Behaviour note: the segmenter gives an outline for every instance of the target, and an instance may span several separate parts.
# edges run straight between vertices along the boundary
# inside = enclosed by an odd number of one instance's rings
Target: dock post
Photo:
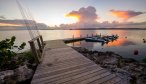
[[[33,55],[36,63],[39,64],[40,63],[36,49],[33,41],[29,41],[29,42],[31,49]]]
[[[42,48],[39,38],[37,38],[37,42],[39,47],[40,52],[42,53]]]
[[[88,33],[87,36],[88,38]]]
[[[42,35],[40,35],[41,45],[43,49],[45,44],[42,37]]]

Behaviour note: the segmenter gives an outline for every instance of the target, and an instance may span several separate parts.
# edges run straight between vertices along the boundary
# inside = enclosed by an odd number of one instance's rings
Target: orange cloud
[[[25,26],[21,24],[14,24],[4,23],[0,23],[0,26]]]
[[[80,19],[80,15],[78,14],[70,14],[72,13],[68,14],[67,13],[66,17],[70,17],[77,20],[78,22]]]
[[[126,20],[133,17],[143,14],[145,12],[137,12],[130,10],[126,11],[120,10],[110,10],[111,14],[116,17],[121,18],[125,20]]]

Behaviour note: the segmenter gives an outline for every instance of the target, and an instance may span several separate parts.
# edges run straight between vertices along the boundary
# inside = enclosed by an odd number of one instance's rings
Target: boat
[[[105,42],[103,43],[107,42],[107,41],[101,38],[95,38],[97,37],[92,38],[94,37],[88,37],[90,38],[85,38],[85,41],[90,42]]]
[[[115,40],[120,36],[116,35],[111,35],[113,36],[107,36],[107,38],[111,41]]]
[[[108,42],[111,41],[108,37],[105,36],[101,38]]]
[[[107,43],[111,41],[116,40],[118,37],[118,35],[114,35],[110,36],[106,36],[100,37],[102,36],[91,37],[85,38],[85,41],[90,42],[100,42]]]

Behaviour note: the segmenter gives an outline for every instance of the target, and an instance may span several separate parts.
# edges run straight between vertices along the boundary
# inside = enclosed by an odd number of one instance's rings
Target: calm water
[[[80,37],[80,35],[85,36],[91,36],[93,34],[100,34],[105,35],[118,34],[120,38],[115,41],[111,42],[107,44],[101,45],[101,43],[97,43],[85,42],[86,41],[71,43],[67,45],[74,46],[79,46],[94,50],[103,51],[113,51],[118,54],[122,55],[124,57],[137,59],[135,60],[141,60],[146,57],[146,43],[143,43],[143,39],[146,39],[146,30],[40,30],[41,35],[43,36],[44,40],[53,40],[57,39],[72,38],[74,34],[74,37]],[[24,30],[18,30],[14,31],[0,31],[0,40],[7,38],[10,38],[12,36],[16,36],[16,43],[17,45],[21,43],[22,42],[27,42],[31,39],[29,34],[28,31]],[[139,52],[139,54],[138,55],[134,55],[133,52],[134,50],[138,50]],[[27,43],[26,49],[25,47],[26,50],[29,49],[29,45]],[[37,35],[35,30],[33,33]]]

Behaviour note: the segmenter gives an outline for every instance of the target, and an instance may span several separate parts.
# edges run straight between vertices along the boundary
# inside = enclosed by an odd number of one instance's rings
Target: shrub
[[[30,51],[25,51],[27,52],[23,52],[25,59],[30,63],[34,63],[34,57],[32,56],[32,52]]]
[[[16,38],[17,37],[13,36],[9,39],[7,39],[0,41],[0,68],[1,70],[14,69],[18,67],[20,62],[21,61],[17,60],[16,55],[17,57],[17,53],[13,51],[15,49],[19,51],[23,49],[24,49],[24,48],[26,44],[26,43],[23,42],[20,46],[18,46],[14,45],[14,43],[16,39]]]

